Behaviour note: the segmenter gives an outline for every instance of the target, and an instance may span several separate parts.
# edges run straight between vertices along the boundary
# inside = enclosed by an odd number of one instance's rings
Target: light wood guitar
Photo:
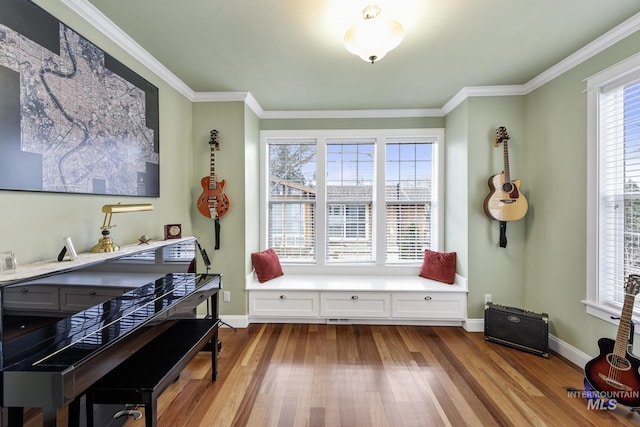
[[[625,288],[625,297],[617,335],[615,341],[608,338],[601,338],[598,342],[600,354],[585,365],[585,377],[591,387],[606,397],[629,407],[640,407],[640,360],[629,353],[630,346],[629,341],[634,301],[640,289],[640,275],[629,275]]]
[[[231,206],[230,200],[226,194],[224,188],[226,183],[225,180],[217,181],[217,177],[215,171],[215,152],[219,148],[218,131],[213,129],[210,133],[210,175],[202,178],[201,183],[203,191],[197,200],[197,207],[200,213],[206,217],[216,219],[225,216],[228,212]]]
[[[489,178],[488,183],[490,190],[483,203],[483,208],[486,215],[493,219],[500,221],[515,221],[521,219],[527,213],[528,207],[528,203],[525,197],[520,191],[521,180],[511,180],[510,176],[508,154],[508,144],[509,136],[505,127],[499,127],[494,142],[494,146],[503,143],[504,167],[504,171]]]

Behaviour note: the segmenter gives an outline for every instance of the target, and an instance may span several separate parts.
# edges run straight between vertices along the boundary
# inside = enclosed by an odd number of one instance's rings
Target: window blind
[[[287,140],[279,141],[275,140],[269,142],[269,200],[268,243],[281,258],[309,261],[316,259],[315,244],[316,192],[316,144],[314,139],[304,139],[295,141]]]
[[[602,304],[619,307],[623,304],[625,278],[630,274],[640,274],[640,74],[636,74],[634,80],[625,75],[625,79],[608,85],[601,90],[599,98],[599,181],[600,185],[599,208],[599,275],[598,298]]]
[[[418,261],[423,259],[424,250],[431,247],[431,214],[432,148],[431,143],[406,141],[388,141],[386,145],[386,179],[385,190],[386,212],[386,258],[388,262]]]
[[[319,271],[343,270],[356,271],[365,266],[380,269],[391,267],[405,272],[422,262],[424,249],[442,250],[442,205],[438,199],[443,193],[442,151],[437,148],[444,138],[442,129],[335,129],[330,130],[286,130],[261,132],[261,188],[261,246],[274,248],[284,263],[317,266]]]
[[[372,226],[375,162],[375,139],[326,139],[326,166],[327,234],[327,262],[347,262],[370,261],[374,259]]]

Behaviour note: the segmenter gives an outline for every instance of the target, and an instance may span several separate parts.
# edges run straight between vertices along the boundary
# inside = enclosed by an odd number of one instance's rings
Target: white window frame
[[[586,299],[582,301],[585,305],[587,313],[613,324],[618,324],[617,320],[611,318],[620,316],[620,308],[608,303],[601,293],[599,277],[601,273],[599,255],[602,230],[600,226],[600,195],[601,191],[600,178],[601,173],[600,162],[600,96],[602,89],[606,87],[629,78],[634,75],[640,76],[640,53],[616,64],[586,79],[587,85],[587,208],[587,249],[586,272]],[[640,320],[640,316],[633,315],[634,322]]]
[[[269,139],[315,139],[318,145],[317,158],[317,188],[324,188],[326,175],[325,166],[326,161],[324,147],[327,140],[338,138],[375,138],[376,168],[375,182],[385,183],[385,145],[386,140],[403,139],[428,140],[432,143],[432,175],[436,182],[432,189],[432,208],[433,221],[436,226],[432,231],[432,250],[443,250],[444,244],[444,128],[417,128],[415,129],[346,129],[302,130],[264,130],[260,132],[260,247],[266,250],[268,243],[268,215],[269,179],[268,174],[269,166],[268,143]],[[374,217],[372,222],[378,241],[375,242],[375,262],[369,263],[339,264],[325,264],[324,254],[316,254],[316,263],[288,263],[283,261],[284,268],[290,273],[307,273],[311,271],[321,274],[334,273],[366,273],[371,274],[373,270],[377,274],[392,273],[413,273],[415,269],[421,265],[422,260],[407,264],[386,264],[384,239],[385,235],[386,211],[384,185],[378,185],[374,195],[374,205],[380,200],[382,204],[380,209],[374,209]],[[316,223],[324,225],[317,227],[316,240],[326,239],[326,195],[323,191],[318,193],[316,204]],[[316,248],[321,248],[327,242],[316,242]]]

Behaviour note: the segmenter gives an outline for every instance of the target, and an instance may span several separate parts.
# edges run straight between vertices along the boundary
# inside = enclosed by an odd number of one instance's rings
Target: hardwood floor
[[[200,426],[364,426],[587,426],[640,425],[640,416],[621,406],[613,410],[588,410],[586,399],[567,393],[567,387],[583,388],[583,371],[553,352],[548,359],[485,341],[482,333],[467,333],[462,328],[402,326],[266,324],[237,330],[222,329],[220,333],[223,346],[219,359],[219,377],[217,382],[210,382],[210,354],[200,353],[159,399],[158,422],[159,427]],[[144,426],[144,419],[129,419],[124,426]]]
[[[640,416],[621,406],[614,411],[587,409],[586,399],[570,396],[566,387],[582,388],[583,371],[554,353],[547,359],[485,341],[482,333],[467,333],[461,328],[433,327],[343,325],[270,325],[255,325],[235,331],[227,329],[221,330],[222,349],[219,378],[216,383],[209,382],[207,355],[198,356],[159,400],[159,426],[462,426],[499,426],[640,425]],[[142,425],[140,421],[128,421],[127,426]]]

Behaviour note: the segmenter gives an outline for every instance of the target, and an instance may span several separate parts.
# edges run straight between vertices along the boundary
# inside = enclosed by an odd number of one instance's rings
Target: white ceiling
[[[378,0],[374,2],[356,0],[62,0],[75,9],[82,9],[122,30],[193,92],[249,92],[266,111],[404,109],[440,109],[464,87],[506,85],[523,85],[621,24],[635,31],[637,26],[627,25],[640,19],[640,0]],[[401,22],[406,31],[404,41],[379,62],[371,64],[346,51],[342,43],[344,32],[361,17],[361,10],[369,3],[379,4],[384,14]]]

